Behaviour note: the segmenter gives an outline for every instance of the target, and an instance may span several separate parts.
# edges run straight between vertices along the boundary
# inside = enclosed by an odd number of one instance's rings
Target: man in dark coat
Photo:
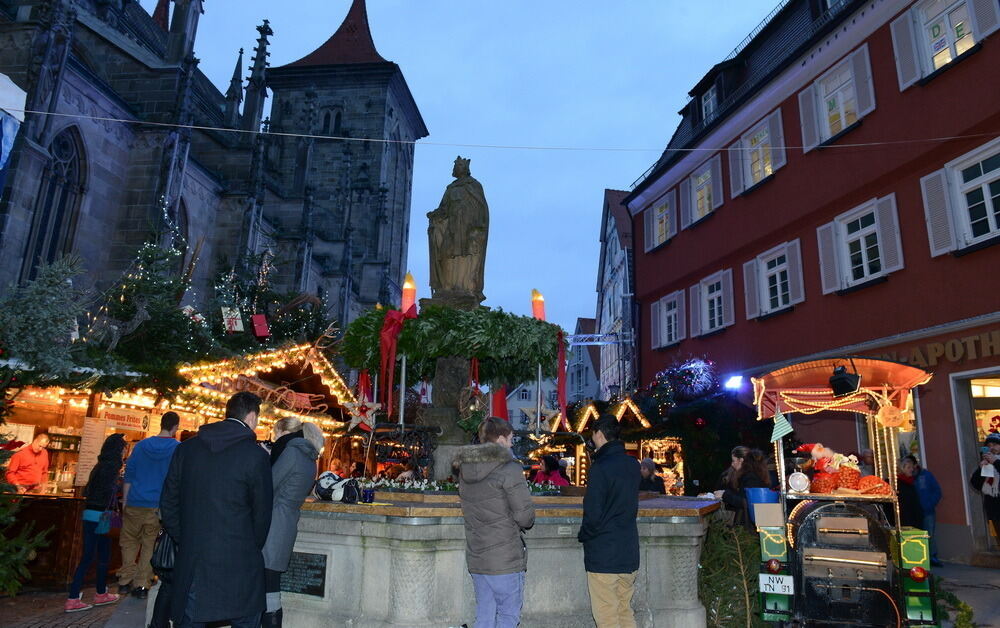
[[[270,462],[267,453],[256,444],[255,431],[261,399],[250,392],[239,392],[227,404],[225,420],[202,426],[196,436],[178,445],[165,480],[160,505],[164,528],[177,543],[172,595],[171,614],[177,628],[197,628],[209,622],[228,621],[233,628],[257,628],[265,607],[264,562],[262,552],[268,533],[272,510],[272,486]]]
[[[639,562],[639,544],[637,524],[639,486],[641,478],[639,461],[625,453],[624,443],[618,440],[620,426],[615,416],[604,414],[594,423],[592,439],[596,450],[589,473],[587,489],[583,505],[583,520],[577,539],[584,544],[584,558],[593,615],[598,628],[636,628],[631,603]]]

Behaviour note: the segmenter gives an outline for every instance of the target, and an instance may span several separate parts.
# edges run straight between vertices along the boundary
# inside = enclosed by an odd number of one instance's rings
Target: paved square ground
[[[74,613],[64,613],[65,592],[26,592],[14,597],[0,597],[0,625],[4,628],[97,628],[102,627],[110,620],[116,609],[117,603]],[[88,603],[93,600],[95,593],[93,587],[83,590],[83,600]]]

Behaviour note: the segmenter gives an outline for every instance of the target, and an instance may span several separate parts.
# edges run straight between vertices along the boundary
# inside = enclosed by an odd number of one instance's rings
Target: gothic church
[[[333,317],[345,324],[376,303],[398,303],[406,263],[415,140],[429,134],[399,67],[379,54],[372,40],[364,0],[354,0],[343,23],[330,39],[302,59],[277,68],[268,64],[273,33],[266,19],[258,28],[257,44],[247,59],[250,74],[245,83],[241,49],[228,90],[222,94],[198,68],[196,36],[203,0],[173,0],[160,0],[152,16],[134,0],[0,0],[0,70],[27,93],[25,120],[17,136],[0,190],[0,287],[32,277],[38,264],[74,252],[83,258],[91,285],[106,287],[131,263],[139,246],[154,234],[179,233],[188,267],[194,255],[193,292],[199,298],[212,295],[218,274],[267,252],[275,257],[272,281],[279,290],[321,296],[329,305]],[[358,142],[346,138],[368,138],[388,141]]]

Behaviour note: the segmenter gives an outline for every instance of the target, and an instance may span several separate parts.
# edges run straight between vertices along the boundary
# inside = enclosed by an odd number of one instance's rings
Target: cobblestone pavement
[[[0,597],[0,626],[6,628],[102,628],[112,615],[117,604],[113,604],[75,613],[64,613],[63,606],[67,595],[62,592],[30,592],[20,594],[15,597]],[[83,590],[83,600],[87,602],[93,599],[95,592],[93,588]]]

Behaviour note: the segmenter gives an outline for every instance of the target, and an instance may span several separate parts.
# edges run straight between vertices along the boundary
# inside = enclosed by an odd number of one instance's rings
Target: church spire
[[[265,19],[257,29],[260,35],[255,48],[249,83],[246,89],[246,98],[244,110],[243,123],[245,129],[253,131],[259,131],[267,96],[265,75],[268,64],[267,58],[271,54],[266,50],[269,44],[268,36],[273,35],[273,31],[269,25],[269,21]]]
[[[365,0],[354,0],[343,22],[334,34],[316,50],[302,58],[283,67],[300,67],[347,64],[380,63],[388,63],[377,51],[372,37],[368,20]]]
[[[169,31],[168,21],[169,17],[169,4],[170,0],[159,0],[152,15],[152,19],[165,31]]]
[[[237,62],[236,63],[230,85],[226,94],[226,102],[225,115],[226,125],[230,127],[236,127],[239,121],[239,106],[243,99],[242,73],[244,48],[240,48]]]

